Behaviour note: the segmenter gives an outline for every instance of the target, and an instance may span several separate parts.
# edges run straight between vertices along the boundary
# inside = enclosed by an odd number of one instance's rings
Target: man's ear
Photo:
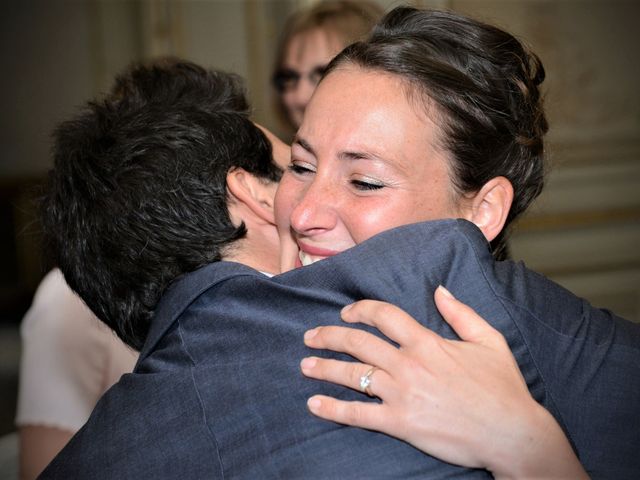
[[[274,211],[274,199],[277,183],[260,179],[241,168],[231,168],[227,174],[226,179],[227,188],[231,197],[231,202],[240,202],[254,214],[264,221],[271,224],[275,224]]]
[[[495,177],[485,184],[474,196],[472,200],[471,211],[467,219],[478,226],[488,241],[492,241],[503,229],[513,200],[513,187],[510,181],[504,177]]]

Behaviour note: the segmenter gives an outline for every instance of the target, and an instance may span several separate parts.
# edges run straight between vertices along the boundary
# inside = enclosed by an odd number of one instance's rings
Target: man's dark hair
[[[512,35],[498,28],[455,13],[399,7],[386,14],[367,39],[347,47],[329,65],[324,75],[347,63],[400,76],[406,82],[408,94],[424,101],[427,112],[438,116],[434,119],[441,127],[440,145],[451,154],[452,181],[461,194],[476,192],[491,178],[503,175],[513,184],[514,198],[503,232],[492,241],[495,256],[499,259],[504,255],[506,227],[524,211],[542,190],[544,178],[544,136],[548,127],[542,104],[540,86],[546,75],[540,59]]]
[[[91,102],[74,118],[61,124],[54,133],[54,167],[50,173],[42,205],[42,220],[46,244],[53,260],[62,271],[70,287],[77,292],[96,315],[114,330],[125,343],[139,350],[145,341],[156,304],[169,284],[181,275],[220,259],[228,247],[247,233],[245,227],[232,225],[227,206],[226,174],[231,168],[238,167],[266,181],[278,181],[282,171],[272,162],[271,145],[264,135],[248,118],[248,106],[238,77],[219,72],[205,70],[185,62],[173,61],[168,64],[134,67],[118,78],[115,88],[103,100]]]
[[[250,111],[241,77],[234,74],[206,69],[196,64],[173,57],[161,57],[147,63],[135,63],[116,77],[114,83],[104,100],[111,102],[122,102],[127,104],[129,108],[138,108],[150,105],[198,106],[202,109],[212,112],[228,110],[249,116]]]

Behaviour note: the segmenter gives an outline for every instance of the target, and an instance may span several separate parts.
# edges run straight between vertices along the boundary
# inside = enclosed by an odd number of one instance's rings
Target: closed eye
[[[376,190],[381,189],[385,187],[385,185],[378,183],[371,182],[360,180],[352,180],[351,183],[356,189],[364,191]]]
[[[308,165],[297,163],[290,163],[287,168],[293,173],[300,175],[315,173],[315,170]]]

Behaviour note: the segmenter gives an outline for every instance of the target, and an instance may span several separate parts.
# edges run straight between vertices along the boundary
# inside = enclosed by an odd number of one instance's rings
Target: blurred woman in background
[[[272,80],[278,94],[277,107],[283,122],[293,131],[297,130],[301,123],[305,108],[330,60],[346,46],[362,38],[367,34],[382,15],[383,11],[379,5],[369,1],[337,0],[321,1],[309,9],[301,10],[290,17],[285,26],[276,56],[276,65]]]

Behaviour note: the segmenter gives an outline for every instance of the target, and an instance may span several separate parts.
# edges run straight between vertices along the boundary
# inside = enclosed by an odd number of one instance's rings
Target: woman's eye
[[[368,181],[360,180],[352,180],[351,182],[354,187],[359,190],[366,191],[372,190],[376,190],[384,188],[384,184],[377,182]]]
[[[288,165],[288,170],[296,174],[303,175],[311,173],[314,173],[314,170],[310,166],[302,164],[296,163],[292,163]]]

